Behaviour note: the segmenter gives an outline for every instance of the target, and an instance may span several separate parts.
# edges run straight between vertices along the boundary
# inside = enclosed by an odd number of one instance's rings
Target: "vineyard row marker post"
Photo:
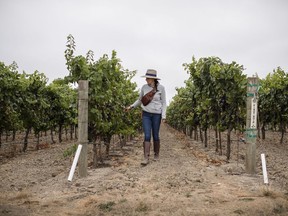
[[[247,145],[245,161],[245,168],[247,173],[250,174],[255,174],[256,172],[256,149],[257,127],[257,94],[259,83],[258,77],[250,77],[248,78],[247,89],[247,97],[246,104],[247,109],[246,126],[246,141]]]

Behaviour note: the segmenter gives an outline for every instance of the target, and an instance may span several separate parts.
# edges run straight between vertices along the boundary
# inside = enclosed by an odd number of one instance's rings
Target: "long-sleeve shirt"
[[[167,108],[166,101],[166,94],[164,86],[163,86],[160,84],[157,85],[157,91],[154,96],[152,100],[149,104],[145,106],[141,103],[141,98],[147,93],[154,89],[147,84],[146,84],[142,86],[139,97],[131,106],[135,108],[141,105],[142,110],[151,113],[162,114],[162,118],[165,119],[166,119],[166,106]]]

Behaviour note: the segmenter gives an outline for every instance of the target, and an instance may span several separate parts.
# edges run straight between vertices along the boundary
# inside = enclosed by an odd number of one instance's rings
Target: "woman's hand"
[[[126,112],[130,111],[133,107],[131,106],[129,106],[125,108],[124,111]]]
[[[162,119],[162,123],[166,123],[166,119]]]

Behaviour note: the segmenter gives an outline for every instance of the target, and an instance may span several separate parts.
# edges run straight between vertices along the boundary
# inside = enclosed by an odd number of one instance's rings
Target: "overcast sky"
[[[197,59],[210,56],[217,56],[227,63],[235,61],[247,69],[243,72],[250,76],[256,73],[262,78],[279,66],[288,73],[288,0],[163,0],[5,0],[0,0],[0,61],[8,65],[14,61],[18,64],[20,72],[32,73],[36,70],[44,73],[51,80],[69,75],[65,63],[64,52],[66,48],[67,35],[72,34],[76,42],[76,55],[86,55],[88,50],[94,51],[94,59],[98,60],[103,54],[111,55],[112,50],[116,50],[124,68],[131,70],[138,70],[134,80],[140,88],[146,81],[141,77],[149,67],[157,70],[162,83],[166,88],[168,103],[176,92],[174,88],[184,86],[184,81],[189,77],[181,64],[190,63],[193,55]]]

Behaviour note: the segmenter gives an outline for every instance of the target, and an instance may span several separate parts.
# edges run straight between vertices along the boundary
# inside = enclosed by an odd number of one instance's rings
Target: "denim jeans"
[[[160,115],[162,114],[156,114],[143,111],[142,114],[142,120],[144,132],[144,137],[145,135],[144,141],[146,141],[150,142],[151,140],[151,132],[152,130],[153,140],[154,141],[159,141],[159,133],[161,121],[162,116]]]

